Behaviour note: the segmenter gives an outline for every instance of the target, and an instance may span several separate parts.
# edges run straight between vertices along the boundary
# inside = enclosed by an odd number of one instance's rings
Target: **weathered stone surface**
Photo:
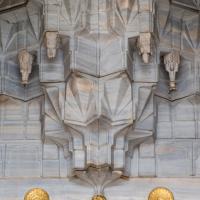
[[[187,141],[172,140],[174,141],[166,140],[159,140],[161,141],[157,141],[156,148],[156,155],[157,171],[157,175],[161,177],[180,177],[191,176],[193,175],[192,162],[192,157],[193,152],[192,141]]]
[[[42,98],[37,98],[31,101],[25,102],[11,98],[6,98],[5,97],[3,101],[3,96],[0,96],[0,121],[1,125],[0,130],[0,139],[3,140],[24,140],[28,139],[35,140],[40,140],[41,138],[41,115],[42,109],[41,105],[42,101]]]
[[[193,96],[187,97],[174,102],[171,102],[160,98],[156,98],[157,104],[157,116],[158,114],[157,123],[157,137],[160,138],[174,138],[178,139],[179,138],[186,139],[199,138],[199,126],[198,128],[199,120],[199,98],[198,94]]]
[[[199,180],[185,179],[177,184],[172,183],[179,179],[156,179],[160,177],[200,177],[199,151],[200,125],[199,69],[200,65],[199,50],[199,0],[190,1],[180,0],[137,0],[32,0],[12,10],[4,10],[12,6],[26,2],[20,0],[15,2],[0,0],[0,178],[11,178],[11,182],[7,180],[0,180],[8,185],[2,187],[9,193],[5,199],[22,198],[24,190],[34,186],[47,188],[55,200],[63,198],[80,199],[79,188],[83,198],[89,198],[87,193],[92,191],[81,187],[81,182],[76,179],[76,185],[72,182],[53,179],[77,176],[89,184],[94,190],[94,194],[107,194],[109,199],[123,199],[128,198],[140,200],[147,198],[148,192],[156,186],[172,186],[176,199],[197,200]],[[133,178],[140,177],[158,177],[153,179],[138,179],[107,189],[108,185],[119,179],[121,175]],[[12,181],[16,178],[27,178],[20,187],[13,188]],[[23,78],[20,73],[20,67],[26,69],[29,77]],[[17,56],[26,49],[27,62]],[[5,193],[0,186],[0,199],[4,200]],[[187,187],[191,189],[191,182],[194,186],[194,192],[187,191]],[[20,82],[24,79],[26,86]],[[41,178],[51,178],[46,180]]]
[[[41,156],[42,152],[41,145],[36,144],[32,143],[28,144],[26,141],[26,143],[18,144],[7,144],[6,147],[5,167],[5,177],[40,177],[41,175]],[[21,157],[22,158],[24,159],[22,161]]]

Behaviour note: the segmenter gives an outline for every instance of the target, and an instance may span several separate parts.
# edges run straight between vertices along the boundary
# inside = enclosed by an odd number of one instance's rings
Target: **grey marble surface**
[[[199,0],[192,1],[180,0],[137,0],[30,0],[26,6],[0,13],[0,200],[17,200],[22,199],[25,191],[32,187],[44,187],[50,194],[52,200],[90,198],[95,184],[93,179],[97,180],[98,190],[104,190],[108,199],[124,199],[139,200],[146,199],[150,190],[157,186],[169,187],[175,193],[175,200],[195,200],[199,198],[200,174],[200,95],[200,77]],[[24,48],[32,58],[32,67],[25,66],[27,62],[25,58],[19,62],[19,52]],[[23,86],[20,70],[23,66],[28,69],[32,69],[27,85]],[[66,178],[78,174],[93,186],[87,187],[77,180],[75,184]],[[116,179],[116,173],[130,177],[129,181],[119,181],[103,188],[104,182],[111,182]],[[105,170],[105,174],[96,172],[89,167],[93,166]],[[169,83],[171,76],[171,86],[176,82],[176,90],[170,92]],[[48,41],[47,32],[51,33],[50,39],[54,36],[51,42]],[[5,5],[11,5],[10,1],[0,1]],[[54,52],[53,57],[49,58],[49,49]],[[172,52],[177,52],[175,60]],[[105,176],[105,181],[100,179]],[[103,174],[101,178],[97,176]]]

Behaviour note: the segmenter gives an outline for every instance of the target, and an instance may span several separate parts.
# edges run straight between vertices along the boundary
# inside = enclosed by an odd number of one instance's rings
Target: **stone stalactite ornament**
[[[180,55],[178,51],[175,51],[171,52],[165,55],[164,58],[165,69],[169,74],[169,80],[170,78],[169,87],[169,92],[172,91],[176,90],[176,73],[177,73],[179,69],[180,59]]]
[[[153,189],[150,193],[148,199],[149,200],[174,200],[174,198],[173,194],[169,189],[161,187],[160,187]]]
[[[57,48],[58,48],[59,35],[57,31],[47,31],[45,34],[45,42],[47,50],[47,57],[50,59],[52,59],[56,57]]]
[[[39,188],[34,188],[30,190],[25,194],[24,200],[50,200],[48,193],[43,189]]]
[[[142,57],[143,62],[146,64],[150,63],[149,62],[151,54],[152,56],[151,47],[151,33],[147,32],[149,33],[140,33],[137,43],[137,44],[139,51],[139,55],[143,56]]]
[[[32,70],[33,56],[25,49],[24,49],[20,51],[18,55],[19,62],[20,66],[20,72],[22,76],[22,82],[20,82],[24,85],[27,85],[28,83],[29,76]]]

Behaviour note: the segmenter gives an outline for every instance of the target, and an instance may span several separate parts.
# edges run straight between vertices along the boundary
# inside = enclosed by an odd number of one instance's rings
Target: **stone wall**
[[[43,187],[52,190],[51,184],[62,183],[58,178],[65,178],[66,187],[79,188],[82,183],[70,182],[67,178],[76,176],[92,185],[91,176],[99,178],[93,168],[101,169],[101,176],[106,176],[108,183],[115,185],[115,179],[122,177],[128,177],[132,180],[127,184],[129,188],[144,184],[146,191],[152,186],[169,185],[178,178],[185,178],[185,188],[189,187],[194,177],[198,178],[200,174],[200,140],[199,124],[200,118],[199,101],[199,70],[200,64],[199,51],[199,13],[200,5],[199,1],[169,0],[86,0],[32,0],[27,2],[21,1],[16,5],[6,1],[0,1],[0,170],[1,184],[8,184],[7,191],[14,191],[12,181],[27,177],[30,182],[22,181],[23,188],[35,186],[41,181]],[[173,187],[178,199],[195,199],[196,197],[181,196],[178,185]],[[105,186],[103,181],[98,181],[98,188],[94,193],[104,193]],[[194,191],[200,185],[199,180],[195,178]],[[68,197],[53,194],[55,200]],[[5,193],[0,190],[0,199],[5,200]],[[143,195],[139,195],[130,199],[144,199]],[[28,82],[23,82],[23,75],[28,75]],[[105,189],[110,199],[114,197]],[[22,198],[22,190],[17,199]],[[123,194],[127,191],[122,186]],[[70,195],[71,200],[77,198]],[[24,53],[20,61],[20,54]],[[153,179],[142,179],[146,177]]]

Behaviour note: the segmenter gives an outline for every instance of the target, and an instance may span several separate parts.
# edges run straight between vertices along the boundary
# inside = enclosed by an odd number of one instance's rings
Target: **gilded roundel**
[[[24,200],[50,200],[49,197],[48,193],[44,190],[40,188],[34,188],[30,190],[26,193],[26,194],[24,198]]]
[[[149,194],[149,196],[148,200],[174,200],[174,197],[172,192],[166,188],[158,187],[160,188],[156,188],[150,192],[152,193]]]
[[[102,195],[97,195],[93,196],[92,200],[106,200],[106,197]]]

